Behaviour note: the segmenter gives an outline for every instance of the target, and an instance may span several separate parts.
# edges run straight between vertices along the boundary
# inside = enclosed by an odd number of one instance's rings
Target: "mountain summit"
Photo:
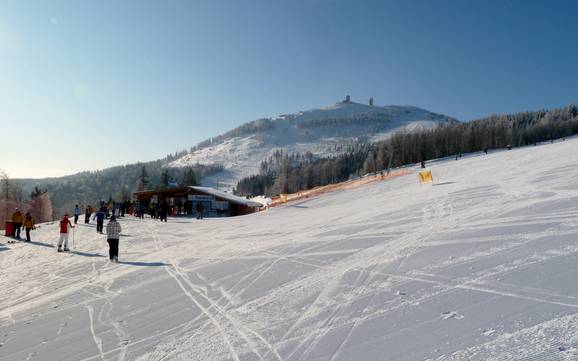
[[[411,106],[374,106],[371,99],[369,105],[352,102],[348,96],[345,100],[320,108],[256,120],[242,125],[217,137],[200,143],[188,154],[170,163],[169,167],[183,167],[198,163],[203,164],[221,164],[226,168],[224,172],[204,180],[207,185],[228,189],[233,188],[241,178],[258,173],[260,163],[275,152],[281,150],[287,153],[303,153],[310,152],[317,157],[325,157],[340,151],[348,145],[360,142],[375,142],[386,138],[396,131],[430,128],[442,123],[456,121],[450,117]]]

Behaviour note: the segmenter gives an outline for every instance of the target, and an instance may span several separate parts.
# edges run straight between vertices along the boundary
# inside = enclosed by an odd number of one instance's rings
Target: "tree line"
[[[516,147],[530,145],[578,134],[578,107],[571,105],[563,108],[511,114],[495,115],[468,122],[445,122],[433,128],[414,131],[404,131],[393,134],[389,139],[376,143],[359,143],[348,147],[337,155],[329,158],[315,159],[312,154],[288,154],[278,151],[262,163],[259,174],[240,180],[236,188],[236,193],[243,196],[264,195],[272,196],[284,193],[291,193],[329,184],[340,182],[369,173],[381,171],[390,167],[396,167],[466,153],[509,147]]]
[[[132,194],[138,190],[163,188],[172,185],[197,185],[200,179],[223,170],[222,165],[208,165],[196,164],[189,167],[179,168],[166,168],[166,160],[159,160],[155,161],[118,166],[96,171],[87,171],[65,177],[41,179],[25,179],[19,181],[23,190],[23,195],[31,194],[35,187],[47,191],[51,195],[54,216],[58,217],[67,212],[71,212],[76,204],[82,205],[95,204],[102,200],[106,201],[111,200],[123,201],[132,199]]]
[[[0,229],[4,229],[4,221],[9,221],[16,208],[20,208],[24,212],[30,212],[37,222],[44,222],[52,220],[53,212],[51,199],[47,190],[36,187],[32,190],[28,196],[24,192],[21,182],[17,180],[9,178],[7,174],[0,170],[0,223]]]

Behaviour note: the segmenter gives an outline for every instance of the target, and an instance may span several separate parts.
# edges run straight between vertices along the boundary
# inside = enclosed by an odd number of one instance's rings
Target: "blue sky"
[[[578,24],[575,20],[578,1],[439,0],[353,1],[313,0],[308,1],[132,0],[50,1],[0,0],[0,168],[14,177],[42,177],[160,158],[253,119],[328,105],[351,93],[352,99],[365,102],[371,95],[379,105],[398,104],[413,105],[466,120],[490,114],[557,107],[578,102]]]

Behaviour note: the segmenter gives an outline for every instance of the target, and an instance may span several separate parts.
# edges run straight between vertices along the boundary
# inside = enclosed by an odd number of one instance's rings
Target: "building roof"
[[[261,203],[248,200],[245,198],[221,191],[213,188],[197,186],[189,186],[188,188],[192,189],[199,192],[215,196],[226,200],[230,202],[238,204],[249,207],[260,207],[264,206]]]
[[[188,191],[188,187],[182,187],[178,188],[170,188],[154,190],[148,190],[138,191],[134,192],[134,195],[148,195],[172,193],[185,193]]]
[[[230,202],[236,204],[248,207],[261,207],[264,205],[258,202],[252,201],[245,198],[241,197],[212,188],[207,187],[195,186],[189,186],[187,187],[174,188],[170,188],[159,190],[150,190],[140,191],[133,193],[136,195],[144,195],[151,196],[155,194],[176,194],[174,193],[186,194],[188,190],[194,190],[194,191],[208,195],[211,195]]]

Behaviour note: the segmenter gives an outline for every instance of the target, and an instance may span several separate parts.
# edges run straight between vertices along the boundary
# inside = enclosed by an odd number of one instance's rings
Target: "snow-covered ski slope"
[[[396,131],[409,131],[431,128],[439,124],[454,121],[449,117],[412,106],[373,106],[352,102],[340,102],[321,108],[257,120],[243,125],[235,131],[212,144],[196,150],[168,164],[169,167],[183,167],[195,164],[221,164],[226,170],[202,179],[204,185],[229,190],[235,188],[240,179],[259,173],[259,164],[278,151],[282,151],[288,154],[310,152],[317,157],[327,157],[346,150],[348,145],[357,144],[361,138],[374,142],[387,138]],[[242,131],[238,131],[244,127],[250,127]]]
[[[107,263],[105,240],[90,227],[80,226],[75,238],[80,239],[77,254],[58,254],[49,246],[57,240],[56,225],[45,225],[33,234],[39,243],[0,247],[0,360],[452,360],[578,360],[578,138],[552,144],[431,163],[436,185],[419,185],[415,175],[337,193],[248,216],[227,219],[173,220],[164,225],[150,220],[122,219],[121,264]]]

